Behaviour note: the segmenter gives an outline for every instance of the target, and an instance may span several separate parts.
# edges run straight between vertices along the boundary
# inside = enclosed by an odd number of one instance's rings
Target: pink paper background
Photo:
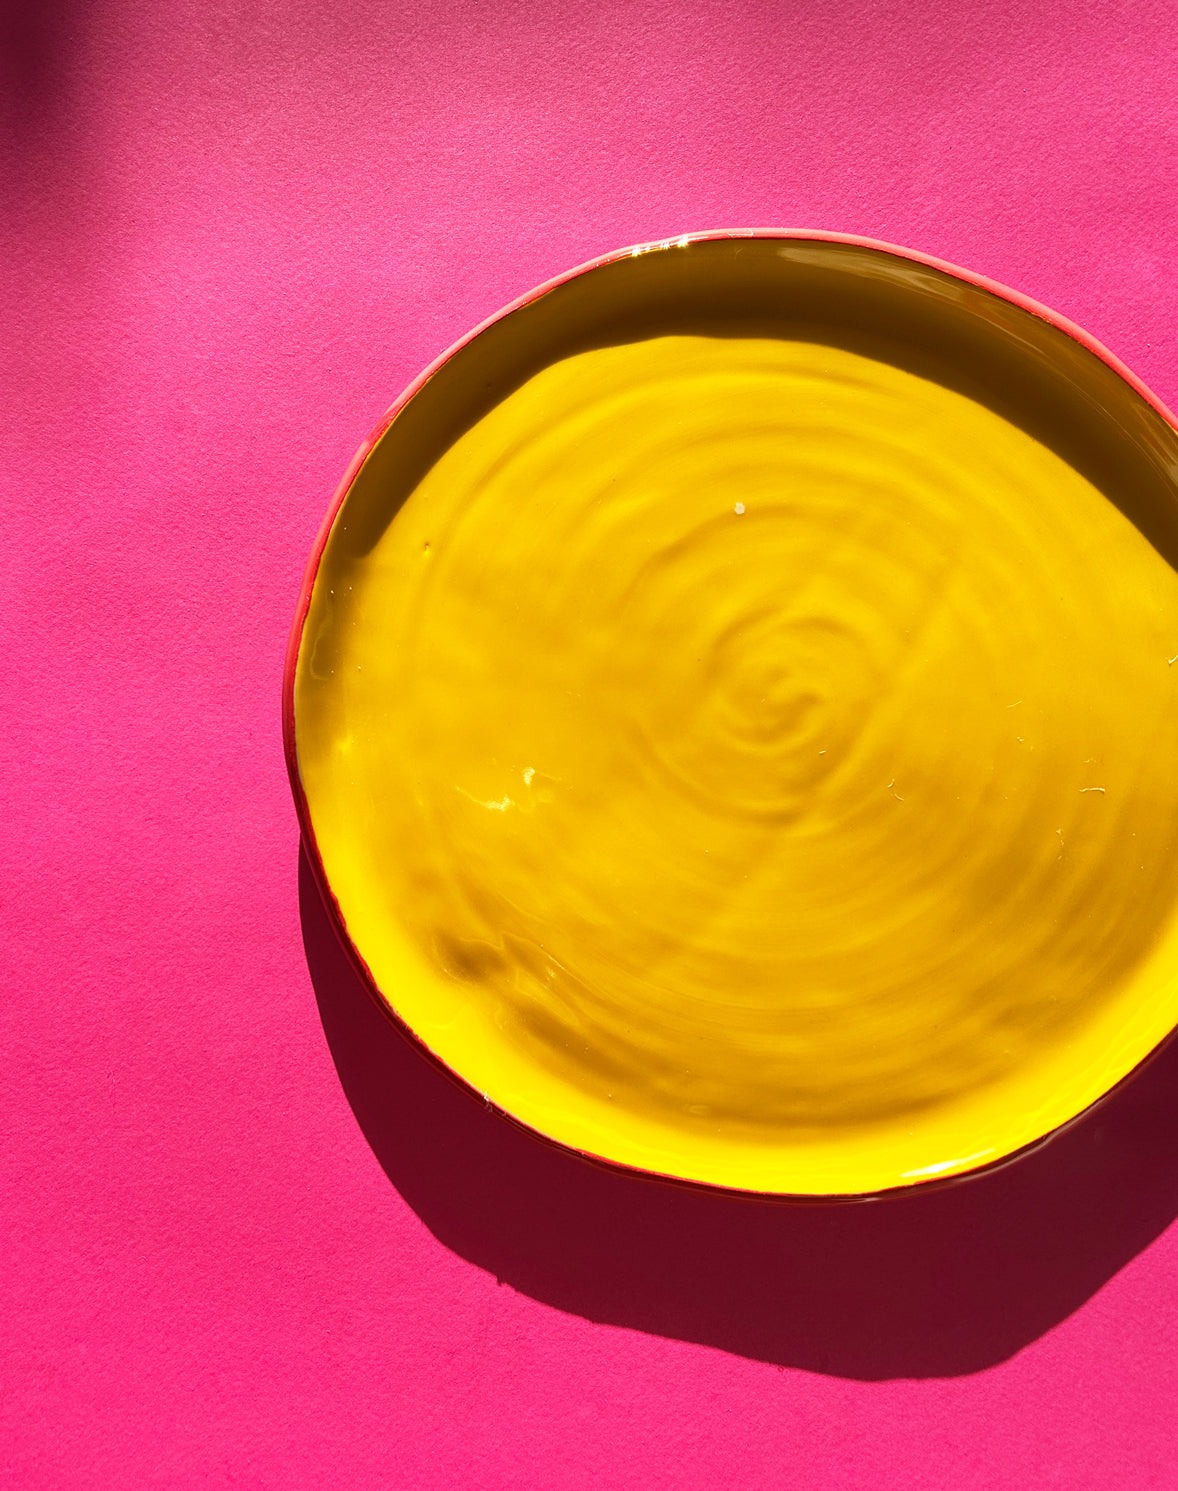
[[[304,877],[280,751],[282,653],[304,563],[332,490],[362,437],[405,382],[469,326],[542,279],[620,244],[724,225],[813,225],[903,242],[1013,284],[1091,329],[1172,405],[1178,400],[1178,28],[1170,5],[1076,0],[956,5],[940,0],[516,0],[437,3],[29,0],[0,19],[3,264],[2,814],[0,1152],[4,1191],[0,1469],[16,1487],[814,1488],[1178,1487],[1178,1129],[1178,1062],[1164,1059],[1098,1122],[991,1185],[837,1215],[701,1200],[582,1169],[527,1142],[438,1080],[358,998]]]

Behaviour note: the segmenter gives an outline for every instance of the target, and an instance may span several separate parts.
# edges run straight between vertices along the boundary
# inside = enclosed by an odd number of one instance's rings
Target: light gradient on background
[[[725,225],[818,226],[906,243],[1009,283],[1087,326],[1171,404],[1178,402],[1173,340],[1178,308],[1178,37],[1169,6],[681,3],[196,6],[70,1],[0,25],[3,169],[3,480],[0,888],[4,1345],[0,1465],[18,1487],[708,1487],[1142,1488],[1174,1484],[1178,1243],[1165,1233],[1073,1315],[1009,1360],[972,1376],[867,1382],[791,1368],[587,1320],[525,1297],[441,1245],[390,1185],[358,1130],[324,1043],[299,931],[296,823],[282,764],[278,705],[285,640],[304,563],[332,490],[362,437],[405,382],[469,326],[546,277],[620,244]]]

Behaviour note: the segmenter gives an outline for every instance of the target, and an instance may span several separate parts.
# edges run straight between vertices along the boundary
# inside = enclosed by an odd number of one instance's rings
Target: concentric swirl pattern
[[[1173,783],[1178,717],[1178,582],[1117,509],[1052,453],[964,396],[853,353],[805,343],[680,337],[590,351],[548,368],[463,436],[428,475],[371,555],[335,577],[316,617],[305,688],[331,690],[299,757],[328,872],[357,945],[373,965],[396,942],[380,985],[440,1055],[513,1110],[554,1085],[619,1118],[757,1144],[895,1123],[998,1082],[1086,1028],[1146,965],[1170,927],[1178,884],[1178,814]],[[414,957],[434,981],[417,993]]]

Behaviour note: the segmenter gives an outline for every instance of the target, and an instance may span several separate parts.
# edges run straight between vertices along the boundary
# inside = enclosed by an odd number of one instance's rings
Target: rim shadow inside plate
[[[921,262],[857,243],[789,237],[704,239],[620,257],[578,274],[487,325],[437,369],[399,412],[368,457],[347,498],[346,548],[356,558],[368,553],[425,474],[454,442],[497,404],[552,362],[585,351],[661,336],[760,337],[815,341],[889,363],[977,401],[1052,450],[1113,501],[1173,567],[1178,567],[1178,433],[1111,367],[1060,327],[983,287]]]
[[[1108,363],[1059,325],[988,289],[930,264],[860,243],[824,239],[740,236],[694,240],[610,260],[560,282],[488,325],[441,364],[398,411],[352,482],[330,540],[342,555],[358,560],[371,551],[406,499],[441,455],[498,403],[551,362],[582,352],[658,336],[767,337],[816,342],[883,361],[968,397],[1034,437],[1087,479],[1127,517],[1172,568],[1178,569],[1178,516],[1173,473],[1178,467],[1178,436],[1163,416]],[[304,830],[310,826],[287,736]]]

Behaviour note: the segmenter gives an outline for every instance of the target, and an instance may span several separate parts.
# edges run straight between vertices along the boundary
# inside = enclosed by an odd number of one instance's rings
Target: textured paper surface
[[[300,912],[297,832],[281,758],[278,699],[286,634],[313,534],[356,445],[402,386],[467,327],[548,276],[619,245],[711,226],[819,226],[904,242],[1008,282],[1086,325],[1171,403],[1177,402],[1178,37],[1167,5],[722,4],[293,4],[66,3],[8,15],[0,26],[3,228],[2,890],[3,1395],[0,1468],[17,1487],[875,1488],[1171,1487],[1175,1482],[1178,1298],[1178,1068],[1162,1065],[1102,1123],[989,1190],[909,1211],[785,1214],[663,1194],[560,1162],[450,1090],[357,999],[306,883]]]

